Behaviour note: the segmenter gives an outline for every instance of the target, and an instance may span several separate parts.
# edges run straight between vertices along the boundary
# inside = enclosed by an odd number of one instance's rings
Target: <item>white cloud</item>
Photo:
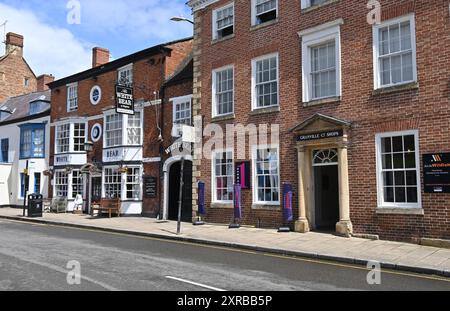
[[[32,12],[24,9],[17,9],[7,5],[0,3],[0,23],[8,19],[7,31],[9,31],[21,34],[25,37],[24,50],[25,58],[37,76],[44,73],[55,75],[58,79],[89,68],[91,64],[91,44],[81,41],[74,36],[69,30],[48,25],[40,21],[38,17]]]

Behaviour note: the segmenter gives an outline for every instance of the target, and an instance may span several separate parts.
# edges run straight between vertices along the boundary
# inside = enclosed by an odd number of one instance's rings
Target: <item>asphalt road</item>
[[[381,271],[381,285],[368,285],[367,280],[368,271],[362,267],[286,257],[229,249],[100,232],[43,225],[38,225],[0,220],[0,290],[7,291],[31,290],[64,291],[106,291],[122,290],[145,291],[204,291],[209,290],[248,291],[373,290],[443,290],[450,291],[450,279],[388,271]],[[69,285],[67,279],[69,270],[67,266],[70,261],[80,262],[81,284]]]

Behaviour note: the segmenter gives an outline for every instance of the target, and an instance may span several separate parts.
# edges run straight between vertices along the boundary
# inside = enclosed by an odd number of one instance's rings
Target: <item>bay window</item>
[[[121,197],[121,174],[118,168],[105,168],[104,171],[104,180],[105,198],[110,199],[122,198]]]
[[[106,148],[118,147],[126,145],[131,146],[142,146],[142,130],[143,122],[142,124],[143,112],[141,111],[136,111],[134,115],[127,115],[115,113],[107,114],[105,115],[104,124],[104,144]]]
[[[141,143],[141,116],[140,112],[135,112],[135,114],[133,115],[128,115],[128,119],[127,136],[128,145],[140,145]]]
[[[415,23],[414,15],[404,17],[386,22],[379,25],[375,25],[373,29],[374,45],[374,75],[375,89],[409,83],[417,81],[416,54]]]
[[[69,123],[61,124],[56,126],[56,134],[55,145],[56,154],[68,153],[73,152],[85,152],[85,143],[87,140],[87,123],[76,122],[74,123]]]
[[[377,134],[376,140],[377,148],[378,195],[380,208],[419,208],[421,204],[420,201],[421,196],[420,181],[420,168],[418,131],[407,131],[401,132]]]
[[[213,154],[213,189],[212,193],[214,202],[224,202],[229,203],[233,201],[234,185],[234,170],[233,151],[227,151],[224,152],[220,151],[215,151]]]

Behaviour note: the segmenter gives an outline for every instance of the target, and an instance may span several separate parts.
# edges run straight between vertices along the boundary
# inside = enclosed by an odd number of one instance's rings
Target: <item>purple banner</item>
[[[235,219],[241,219],[242,217],[242,210],[241,201],[242,191],[241,186],[240,184],[236,184],[235,186],[234,184],[234,209]]]
[[[289,222],[293,221],[293,190],[292,185],[288,184],[284,184],[283,191],[284,214],[285,222]]]
[[[205,183],[203,182],[199,182],[198,185],[198,212],[200,215],[204,215],[206,214],[205,207]]]

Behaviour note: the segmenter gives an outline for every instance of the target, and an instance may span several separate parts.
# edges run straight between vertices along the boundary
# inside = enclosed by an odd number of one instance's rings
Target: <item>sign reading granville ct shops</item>
[[[450,193],[450,153],[438,153],[434,154],[427,154],[423,156],[424,170],[424,181],[425,193]]]
[[[116,85],[116,112],[121,114],[125,114],[134,115],[135,111],[134,110],[134,103],[133,88],[131,87],[124,86],[120,85]]]
[[[321,132],[317,133],[307,134],[298,136],[297,141],[301,142],[306,141],[318,140],[330,138],[342,137],[344,134],[343,130],[335,130],[333,131]]]

